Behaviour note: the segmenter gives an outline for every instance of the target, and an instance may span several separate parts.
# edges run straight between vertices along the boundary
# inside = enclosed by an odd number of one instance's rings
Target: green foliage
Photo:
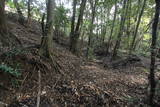
[[[145,72],[149,72],[149,70],[145,68],[142,68],[142,71]]]
[[[124,97],[125,100],[130,103],[137,102],[139,100],[137,98],[129,96]]]
[[[16,55],[25,53],[27,51],[25,51],[21,49],[14,49],[10,51],[5,53],[5,55],[9,57],[14,56]]]
[[[65,7],[64,6],[60,6],[56,8],[55,13],[55,18],[54,23],[55,27],[59,28],[62,27],[66,27],[69,22],[69,18],[68,20],[67,14],[69,10],[65,9]]]
[[[7,2],[6,2],[9,7],[11,8],[15,8],[14,4],[12,0],[7,0]]]
[[[16,77],[18,77],[22,75],[20,74],[22,73],[18,72],[18,70],[11,67],[7,65],[3,64],[0,65],[0,70],[5,71],[3,72],[8,73]]]
[[[16,79],[12,79],[11,82],[12,86],[18,88],[20,85],[20,81]]]

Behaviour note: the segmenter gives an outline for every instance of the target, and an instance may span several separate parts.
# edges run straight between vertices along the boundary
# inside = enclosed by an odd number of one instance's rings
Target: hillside
[[[150,65],[141,66],[135,65],[130,64],[119,68],[105,67],[107,59],[101,58],[88,61],[83,57],[78,57],[69,52],[67,48],[60,44],[54,43],[54,53],[53,64],[52,60],[39,56],[38,52],[38,48],[40,43],[41,35],[41,27],[39,22],[33,21],[32,22],[29,28],[21,25],[12,18],[8,17],[9,21],[8,25],[11,30],[23,44],[23,47],[9,50],[2,49],[0,57],[1,64],[4,64],[17,70],[16,71],[22,73],[17,77],[4,72],[3,69],[0,69],[0,101],[0,106],[6,104],[10,107],[21,107],[26,105],[28,107],[35,107],[37,103],[37,97],[40,97],[40,101],[41,107],[97,107],[130,106],[146,106],[147,102],[148,84],[148,74],[146,66]],[[159,100],[160,96],[156,96],[157,107],[160,106]],[[108,60],[107,65],[111,64]],[[142,61],[142,63],[146,61]],[[2,102],[5,104],[1,104]],[[37,93],[40,92],[40,94]]]

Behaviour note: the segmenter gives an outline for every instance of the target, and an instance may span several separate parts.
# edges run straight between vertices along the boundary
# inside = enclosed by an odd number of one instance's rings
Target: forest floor
[[[8,51],[4,49],[1,49],[0,61],[1,65],[2,63],[12,67],[22,74],[21,76],[15,77],[5,73],[0,68],[0,107],[5,104],[10,104],[9,107],[35,107],[37,103],[37,97],[41,96],[40,97],[40,103],[41,107],[124,107],[147,106],[148,80],[148,73],[149,59],[143,57],[142,63],[146,66],[139,66],[130,64],[121,68],[116,68],[104,67],[107,60],[104,60],[104,58],[98,58],[91,61],[87,61],[84,57],[78,57],[69,52],[67,48],[60,45],[56,43],[53,45],[55,46],[54,50],[55,54],[53,59],[54,59],[55,64],[52,64],[52,61],[48,59],[40,57],[36,45],[40,43],[41,35],[41,28],[39,22],[32,22],[31,27],[25,27],[19,24],[13,19],[9,21],[9,26],[11,30],[21,41],[24,47]],[[158,107],[160,97],[156,96],[157,100],[155,101]],[[160,76],[157,72],[156,77]],[[111,63],[108,60],[107,64]],[[40,89],[40,96],[38,93]],[[41,82],[38,81],[41,80]]]

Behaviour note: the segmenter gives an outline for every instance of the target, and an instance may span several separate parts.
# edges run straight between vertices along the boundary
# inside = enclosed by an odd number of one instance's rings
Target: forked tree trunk
[[[45,33],[42,38],[40,50],[40,54],[43,56],[50,58],[51,58],[51,57],[53,53],[53,21],[54,15],[55,1],[53,0],[48,0],[47,7],[47,21],[45,29]]]
[[[155,0],[156,4],[155,11],[156,9],[155,13],[154,20],[152,27],[152,37],[151,52],[151,58],[150,73],[150,77],[149,75],[150,79],[150,101],[149,99],[150,105],[152,107],[154,107],[154,103],[153,101],[155,93],[155,89],[156,85],[155,80],[155,66],[156,52],[157,35],[158,24],[159,22],[160,6],[160,0]]]
[[[83,15],[86,3],[86,0],[82,0],[80,7],[80,12],[78,18],[77,24],[74,30],[74,33],[70,32],[73,33],[71,35],[72,37],[70,39],[70,51],[73,53],[78,55],[78,41],[80,33],[80,25],[82,24],[83,20]]]

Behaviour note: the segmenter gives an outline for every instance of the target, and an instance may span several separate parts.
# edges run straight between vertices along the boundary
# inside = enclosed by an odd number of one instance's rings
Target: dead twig
[[[41,89],[41,73],[42,72],[38,71],[38,78],[39,76],[38,81],[38,86],[39,84],[38,89],[37,102],[37,107],[40,107],[40,101]]]
[[[53,90],[61,78],[61,75],[55,83],[53,87]]]

